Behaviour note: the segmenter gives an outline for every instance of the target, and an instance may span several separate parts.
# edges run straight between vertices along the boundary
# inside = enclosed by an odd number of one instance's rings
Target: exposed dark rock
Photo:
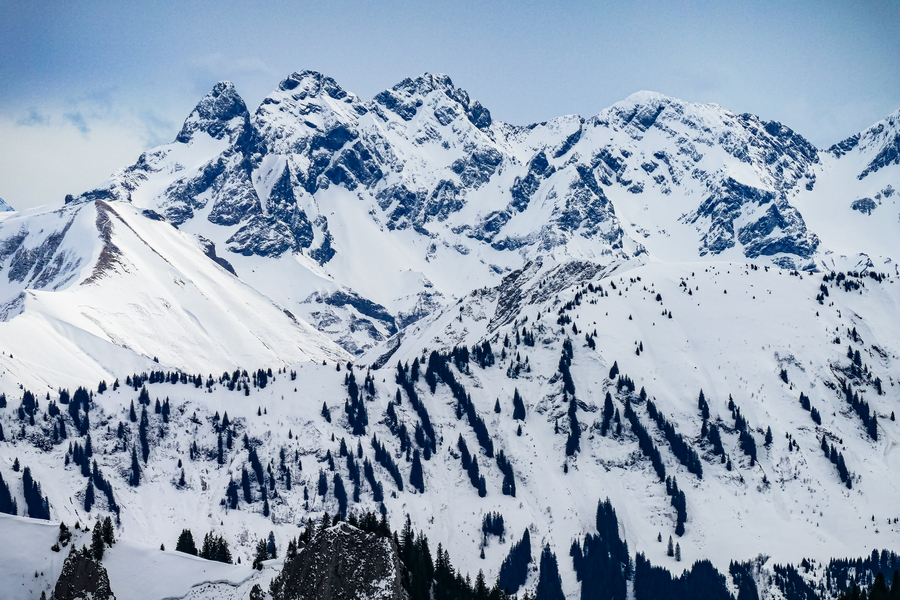
[[[76,550],[73,545],[71,552],[64,563],[53,593],[54,600],[72,600],[90,598],[94,600],[114,600],[115,596],[111,589],[107,572],[103,565],[93,559],[89,550]]]
[[[458,175],[463,186],[467,188],[477,188],[488,182],[502,161],[502,155],[496,149],[489,147],[482,147],[474,150],[467,157],[456,160],[451,166],[451,170]]]
[[[205,207],[206,201],[198,200],[198,196],[213,187],[226,170],[226,160],[220,156],[203,166],[198,174],[191,178],[181,178],[169,186],[165,193],[168,200],[165,211],[167,219],[174,224],[179,225],[193,217],[193,209],[199,209]],[[220,181],[219,186],[223,185]]]
[[[510,190],[513,199],[510,203],[511,207],[520,212],[524,211],[527,207],[531,199],[540,186],[541,182],[555,172],[555,168],[549,164],[545,154],[542,150],[534,156],[529,163],[527,173],[523,178],[517,177]],[[576,133],[580,137],[581,129]]]
[[[582,118],[578,130],[566,138],[559,148],[554,154],[554,158],[560,158],[570,151],[573,146],[580,140],[583,130],[583,125],[584,121]]]
[[[447,180],[441,180],[433,190],[423,208],[424,218],[424,222],[435,218],[439,221],[445,221],[450,214],[459,210],[463,207],[464,203],[460,195],[460,191],[457,185],[451,181]]]
[[[260,215],[254,215],[244,225],[227,240],[228,250],[246,256],[256,255],[261,256],[279,256],[293,247],[293,236],[289,227],[284,223],[274,218]]]
[[[292,246],[296,250],[311,247],[313,239],[313,231],[312,226],[305,212],[299,207],[294,192],[294,186],[289,165],[285,165],[282,174],[272,188],[267,203],[267,208],[269,215],[287,225],[291,232],[293,240]]]
[[[895,164],[900,164],[900,133],[897,133],[889,143],[885,145],[862,173],[857,177],[860,181],[870,174],[875,172],[884,167]]]
[[[212,260],[234,275],[237,276],[236,272],[233,267],[225,258],[217,256],[214,242],[211,241],[199,235],[198,239],[203,248],[205,255]]]
[[[335,156],[330,167],[323,172],[330,182],[336,185],[343,185],[350,190],[354,190],[359,183],[366,187],[371,187],[383,177],[383,172],[374,157],[362,143],[357,142],[352,147],[345,149]]]
[[[702,239],[701,255],[708,253],[718,254],[735,245],[735,239],[734,222],[742,213],[741,209],[745,204],[754,203],[761,206],[774,200],[776,194],[746,185],[728,177],[701,203],[690,222],[695,223],[702,218],[709,218],[710,222],[709,229]]]
[[[858,146],[861,135],[858,133],[834,145],[827,150],[838,158],[851,151]]]
[[[389,186],[379,191],[375,197],[381,209],[386,211],[392,206],[394,207],[388,215],[388,222],[387,226],[390,230],[408,228],[414,220],[420,206],[420,200],[417,194],[409,189],[403,184]]]
[[[23,282],[30,273],[32,275],[29,284],[39,280],[46,284],[52,277],[45,276],[43,271],[50,263],[72,224],[74,216],[66,222],[63,228],[47,236],[42,244],[31,249],[28,249],[21,245],[24,237],[19,241],[17,250],[10,261],[8,276],[10,282]],[[5,246],[8,242],[10,245],[19,238],[15,237],[4,242],[4,248],[0,248],[0,255],[4,254],[9,251]]]
[[[328,263],[336,254],[336,250],[332,246],[333,238],[330,233],[326,231],[322,242],[319,247],[310,252],[310,256],[321,265]]]
[[[861,198],[863,199],[858,199],[852,202],[851,207],[852,209],[863,213],[867,215],[871,215],[873,211],[877,208],[876,202],[870,198]]]
[[[403,566],[399,558],[398,550],[392,538],[366,533],[346,523],[342,522],[321,532],[294,558],[286,560],[282,572],[270,583],[270,592],[274,600],[354,600],[360,598],[372,600],[408,600],[408,595],[402,584]]]
[[[352,291],[337,291],[330,294],[318,296],[315,301],[338,307],[351,306],[359,313],[381,322],[392,336],[397,330],[393,317],[385,307],[360,296]]]
[[[783,200],[770,206],[762,217],[755,222],[741,228],[737,238],[744,247],[744,254],[749,258],[755,258],[761,255],[768,256],[781,253],[792,254],[802,258],[810,258],[818,246],[818,238],[813,234],[808,234],[802,218],[797,210]],[[771,236],[778,229],[778,236]]]
[[[249,113],[244,102],[237,93],[231,82],[219,82],[213,88],[197,105],[185,122],[176,139],[177,142],[185,143],[189,142],[197,131],[202,131],[217,139],[221,139],[233,130],[230,122],[237,117],[242,118],[245,123],[249,118]],[[243,123],[238,127],[243,128]]]
[[[260,200],[248,174],[246,166],[240,163],[244,162],[239,155],[232,155],[229,159],[232,164],[226,168],[223,185],[217,190],[215,201],[208,217],[209,222],[220,225],[235,225],[251,217],[256,216],[262,213]],[[233,163],[238,160],[238,164]]]

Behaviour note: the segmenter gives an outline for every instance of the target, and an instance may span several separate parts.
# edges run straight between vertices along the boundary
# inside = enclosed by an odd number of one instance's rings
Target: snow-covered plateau
[[[314,577],[346,568],[348,547],[373,580],[352,592],[362,598],[481,597],[476,576],[515,593],[555,599],[550,549],[565,598],[836,598],[851,583],[869,587],[879,571],[890,579],[900,566],[899,454],[900,258],[900,111],[824,151],[785,125],[642,91],[588,119],[572,115],[524,127],[501,123],[445,75],[421,75],[363,101],[323,74],[305,71],[289,75],[251,114],[231,83],[221,82],[199,102],[172,143],[147,151],[100,186],[52,206],[16,212],[0,202],[0,476],[0,597],[31,599],[62,593],[57,581],[106,583],[119,599],[338,597],[349,577]],[[435,564],[430,593],[420,586],[422,545],[384,536],[363,514],[385,515],[392,530],[422,532]],[[234,565],[174,551],[184,529],[227,542]],[[116,532],[97,579],[93,560],[69,549],[92,545],[91,527],[110,517]],[[476,591],[447,596],[438,544]],[[271,534],[278,557],[259,561],[258,542]],[[325,512],[363,528],[319,525]],[[60,521],[74,536],[60,548]],[[531,554],[520,553],[527,530]]]

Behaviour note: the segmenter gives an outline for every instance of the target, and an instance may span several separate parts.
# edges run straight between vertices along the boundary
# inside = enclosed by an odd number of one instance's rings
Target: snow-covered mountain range
[[[113,511],[128,543],[173,547],[181,528],[224,534],[236,556],[251,561],[257,539],[272,529],[280,546],[298,534],[297,524],[340,509],[333,476],[341,473],[353,509],[383,510],[397,529],[406,519],[449,552],[459,570],[496,579],[505,556],[527,527],[538,556],[545,543],[556,553],[566,596],[585,597],[569,545],[594,531],[598,499],[610,498],[629,548],[676,573],[703,558],[728,575],[730,562],[754,560],[759,597],[791,597],[775,564],[819,560],[799,577],[823,597],[835,597],[824,567],[831,557],[866,555],[898,545],[897,377],[900,237],[900,111],[825,151],[783,124],[642,91],[588,119],[572,115],[524,127],[501,123],[445,75],[421,75],[363,101],[323,74],[303,70],[288,77],[251,113],[231,83],[219,83],[199,102],[172,143],[149,151],[94,190],[66,197],[64,206],[0,213],[0,407],[0,470],[24,514],[25,490],[14,460],[30,467],[56,520],[87,522]],[[70,447],[90,433],[94,459],[113,496],[86,510],[87,483]],[[131,597],[162,598],[206,579],[188,578],[128,590]],[[93,391],[87,427],[63,400],[81,385]],[[502,540],[481,532],[485,514],[501,513],[507,528]],[[35,599],[63,567],[50,560],[47,577],[28,580]],[[249,574],[208,576],[249,594]],[[254,489],[234,501],[225,492],[247,472]],[[139,486],[132,479],[139,438],[147,442]],[[683,562],[668,557],[659,536],[675,535]],[[139,426],[141,388],[148,389],[147,425]],[[539,576],[534,564],[522,589],[534,591]],[[737,596],[740,576],[730,573],[727,586]],[[0,518],[0,527],[18,531],[20,521]],[[39,404],[21,403],[27,389]]]

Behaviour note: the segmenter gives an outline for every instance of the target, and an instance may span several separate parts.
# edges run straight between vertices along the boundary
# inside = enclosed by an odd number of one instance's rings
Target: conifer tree
[[[424,476],[419,451],[417,448],[413,454],[413,459],[410,477],[410,484],[421,493],[424,493],[425,488],[424,483]]]
[[[136,447],[133,446],[132,451],[131,469],[131,473],[129,483],[133,487],[137,487],[140,485],[141,475],[141,469],[138,460],[137,456]]]
[[[339,513],[343,519],[347,512],[348,499],[341,475],[339,473],[335,473],[333,479],[333,486],[334,494],[339,506]]]
[[[3,479],[2,473],[0,473],[0,513],[13,515],[17,515],[17,506],[16,501],[13,497],[8,484]]]
[[[43,496],[40,484],[34,480],[29,467],[23,468],[23,482],[24,494],[27,511],[27,516],[37,519],[50,520],[49,503],[47,498]]]
[[[542,552],[540,560],[540,572],[535,596],[535,600],[565,600],[565,595],[563,594],[561,580],[558,569],[558,563],[555,555],[550,549],[549,545],[545,545]]]
[[[509,553],[501,565],[498,578],[499,587],[509,594],[515,594],[526,581],[528,574],[528,567],[532,560],[529,530],[526,528],[520,541],[512,544]]]
[[[524,421],[526,416],[526,412],[523,400],[517,388],[514,390],[513,403],[513,419],[515,420]]]
[[[181,552],[192,555],[197,556],[198,552],[191,531],[188,529],[183,529],[177,540],[175,551]]]
[[[93,479],[92,477],[89,477],[85,494],[84,504],[84,508],[86,512],[90,512],[95,501],[95,493]]]
[[[250,484],[249,476],[247,471],[245,467],[242,467],[241,481],[241,485],[244,497],[244,501],[249,504],[253,502],[252,490]]]
[[[92,531],[90,550],[94,560],[98,561],[102,560],[104,553],[104,546],[101,522],[98,520],[95,524]]]
[[[104,544],[108,547],[112,547],[115,543],[114,530],[112,521],[111,517],[107,516],[104,520],[102,524],[102,535]]]
[[[149,424],[146,407],[143,407],[141,415],[139,429],[139,439],[143,461],[146,465],[149,457],[149,447],[148,432]]]
[[[319,473],[318,488],[318,494],[324,498],[327,493],[328,489],[328,485],[327,478],[323,470],[320,469]]]

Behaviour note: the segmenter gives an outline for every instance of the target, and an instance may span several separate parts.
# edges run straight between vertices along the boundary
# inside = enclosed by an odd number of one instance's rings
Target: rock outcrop
[[[296,557],[287,559],[281,573],[271,583],[270,592],[274,600],[351,600],[355,599],[380,600],[408,600],[408,595],[402,584],[403,567],[393,538],[365,532],[347,523],[342,522],[319,533]]]
[[[77,550],[73,548],[71,552],[65,561],[59,578],[55,587],[53,597],[57,600],[74,600],[79,599],[104,600],[115,600],[115,596],[112,591],[106,569],[90,555],[90,551],[85,549]]]

